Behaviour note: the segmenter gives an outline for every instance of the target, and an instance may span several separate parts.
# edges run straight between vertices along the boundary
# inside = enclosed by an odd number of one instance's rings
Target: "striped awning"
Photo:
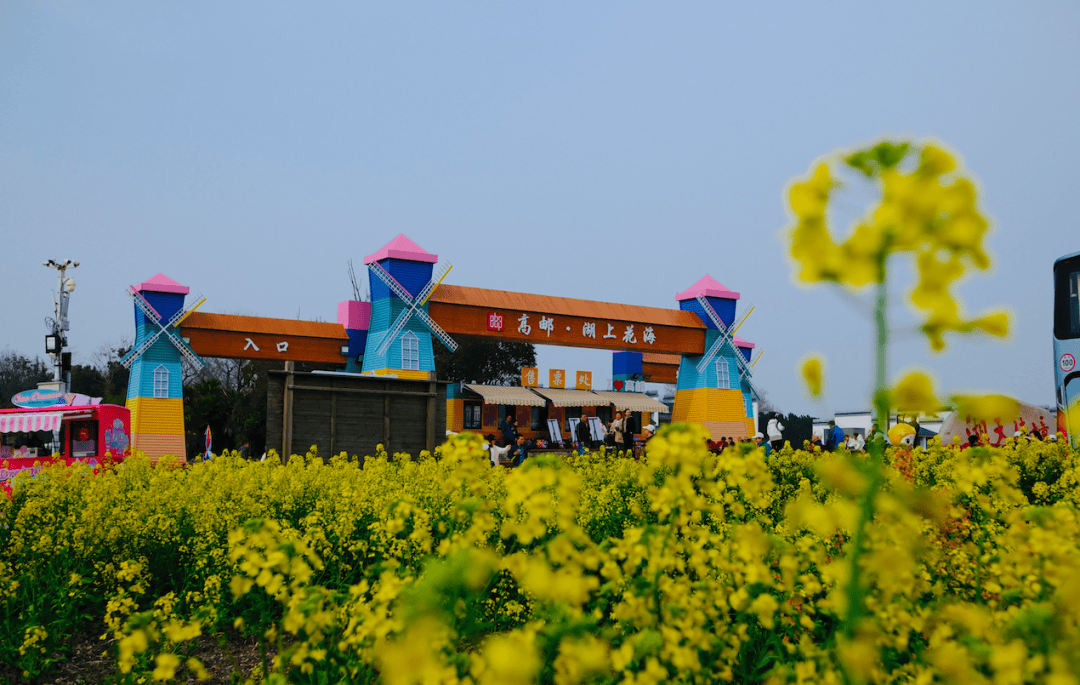
[[[670,409],[663,403],[643,393],[614,391],[592,391],[597,395],[604,398],[606,403],[613,404],[617,410],[625,410],[647,412],[669,413]]]
[[[606,399],[602,398],[590,391],[574,389],[535,388],[535,392],[550,400],[555,407],[603,406],[609,403]]]
[[[483,397],[485,403],[492,404],[523,406],[544,406],[545,401],[527,388],[512,386],[495,386],[472,384],[466,384],[465,387]]]
[[[7,432],[22,432],[51,431],[56,430],[60,427],[63,412],[27,412],[25,413],[0,413],[0,433]]]

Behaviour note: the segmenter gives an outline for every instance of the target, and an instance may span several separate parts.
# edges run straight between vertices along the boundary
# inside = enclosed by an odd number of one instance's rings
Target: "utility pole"
[[[58,270],[58,289],[54,295],[55,317],[46,321],[50,332],[46,337],[46,351],[53,359],[54,371],[53,384],[57,390],[66,394],[70,391],[70,380],[71,358],[66,334],[70,327],[68,316],[69,299],[75,288],[75,280],[66,276],[66,269],[79,267],[79,262],[68,259],[61,263],[51,259],[42,263],[43,265]]]

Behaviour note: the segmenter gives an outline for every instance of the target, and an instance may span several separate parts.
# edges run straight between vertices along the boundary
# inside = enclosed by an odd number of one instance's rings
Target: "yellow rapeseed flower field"
[[[1080,465],[1073,450],[1060,443],[1020,441],[995,450],[933,445],[927,450],[889,449],[857,563],[859,602],[849,596],[851,537],[869,481],[867,455],[785,449],[768,457],[747,445],[711,454],[697,425],[662,428],[641,463],[604,453],[531,459],[520,469],[491,468],[476,436],[457,435],[431,455],[377,455],[364,459],[294,455],[287,464],[247,462],[232,454],[190,466],[157,465],[137,456],[99,475],[56,467],[16,483],[14,499],[0,504],[0,610],[7,637],[0,649],[28,682],[44,681],[72,635],[94,630],[120,684],[210,678],[257,683],[662,683],[910,683],[1075,683],[1080,672]],[[200,635],[233,638],[239,633],[263,641],[268,658],[252,672],[215,673],[193,656],[193,643]]]

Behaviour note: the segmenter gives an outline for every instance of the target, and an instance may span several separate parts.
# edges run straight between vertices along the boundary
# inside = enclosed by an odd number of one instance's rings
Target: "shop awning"
[[[544,406],[545,401],[527,388],[512,386],[494,386],[467,384],[463,386],[482,396],[486,404],[494,404],[522,406]]]
[[[7,432],[21,432],[52,431],[60,428],[63,412],[27,412],[25,413],[8,413],[0,414],[0,433]]]
[[[555,407],[603,406],[609,403],[606,399],[602,398],[590,391],[574,389],[535,388],[534,391],[552,402]]]
[[[617,410],[625,410],[647,412],[669,413],[670,409],[663,403],[643,393],[614,391],[592,391],[597,395],[605,399],[605,403],[613,404]]]

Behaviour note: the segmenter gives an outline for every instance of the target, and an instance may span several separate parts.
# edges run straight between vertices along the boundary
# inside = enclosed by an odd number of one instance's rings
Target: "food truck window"
[[[0,434],[0,459],[45,456],[50,453],[48,446],[52,438],[52,433],[48,431],[40,431],[36,432],[10,432]]]
[[[85,457],[97,455],[98,425],[98,420],[71,421],[68,427],[69,453],[72,457]]]
[[[466,402],[464,405],[464,417],[463,428],[470,429],[480,429],[482,417],[482,404],[479,402]]]

